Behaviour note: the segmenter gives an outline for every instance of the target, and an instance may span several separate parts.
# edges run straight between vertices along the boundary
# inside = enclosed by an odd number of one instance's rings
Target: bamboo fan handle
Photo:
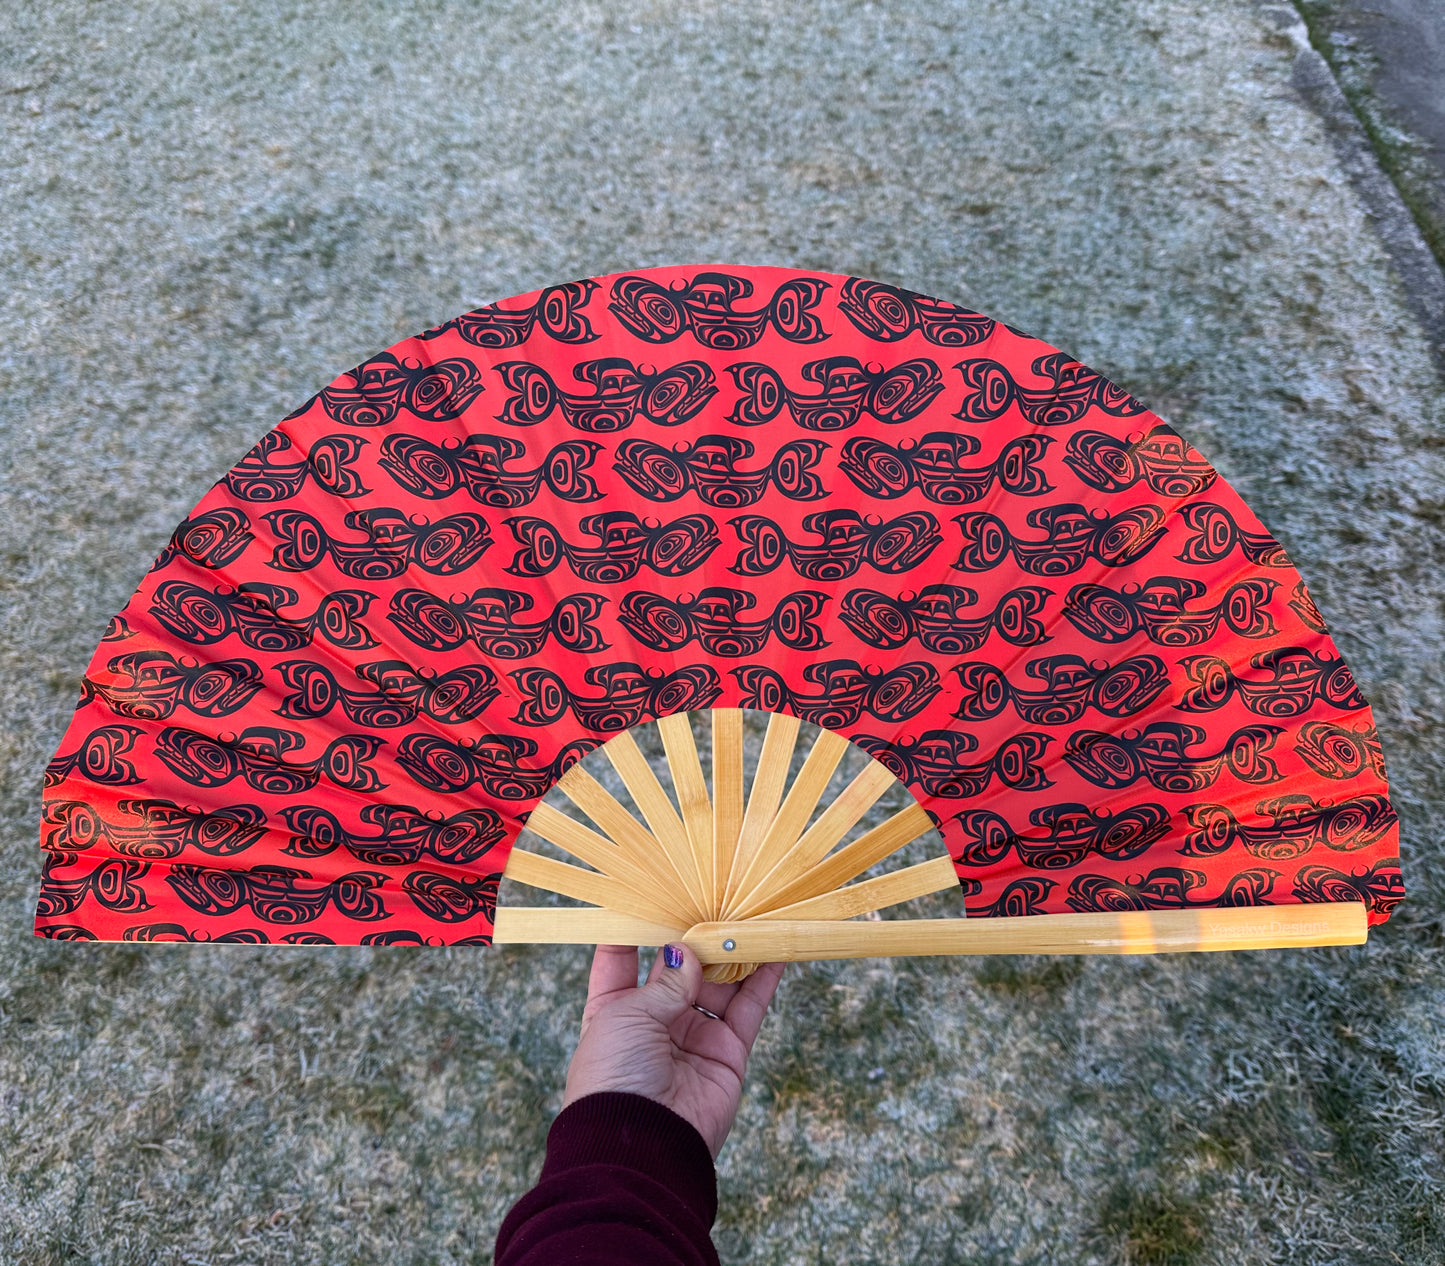
[[[1042,915],[1022,917],[870,921],[747,920],[700,924],[684,931],[599,909],[500,907],[496,914],[495,943],[655,944],[680,940],[692,947],[704,965],[893,956],[1026,954],[1138,954],[1217,951],[1361,944],[1368,938],[1364,903],[1341,902],[1265,907]]]

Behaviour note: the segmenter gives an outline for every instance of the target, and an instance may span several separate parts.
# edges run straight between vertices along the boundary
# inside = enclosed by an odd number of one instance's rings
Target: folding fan
[[[1135,399],[1059,351],[963,307],[859,278],[761,268],[669,268],[570,283],[464,314],[344,373],[263,438],[182,522],[91,661],[75,718],[46,774],[37,932],[55,938],[377,944],[687,940],[723,979],[768,959],[914,953],[1198,949],[1358,942],[1402,898],[1396,823],[1372,716],[1286,553],[1203,457]],[[863,920],[855,916],[957,886],[962,918]],[[496,910],[501,875],[589,904]],[[936,826],[948,856],[859,879]],[[915,802],[854,840],[848,835],[896,779]],[[742,753],[744,709],[771,714],[750,784]],[[850,742],[869,758],[829,804],[819,802]],[[628,792],[616,798],[579,761],[600,746]],[[511,847],[523,825],[571,855],[566,862]],[[698,754],[689,713],[711,713],[711,782]],[[644,759],[634,729],[659,729],[668,779]],[[801,721],[821,728],[790,787],[789,763]],[[556,783],[589,822],[542,801]]]

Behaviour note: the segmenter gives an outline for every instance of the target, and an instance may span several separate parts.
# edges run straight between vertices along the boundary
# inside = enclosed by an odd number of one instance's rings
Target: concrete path
[[[1312,27],[1314,43],[1322,50],[1360,110],[1381,126],[1375,139],[1390,148],[1401,150],[1406,166],[1398,175],[1418,183],[1419,197],[1428,204],[1427,216],[1445,234],[1445,9],[1435,0],[1299,0],[1299,8]],[[1444,242],[1440,243],[1436,254],[1445,254]]]
[[[1351,173],[1412,300],[1412,305],[1436,348],[1437,361],[1445,368],[1445,163],[1445,7],[1428,0],[1296,0],[1292,6],[1267,6],[1266,11],[1285,16],[1299,43],[1294,81],[1332,133],[1342,164]]]

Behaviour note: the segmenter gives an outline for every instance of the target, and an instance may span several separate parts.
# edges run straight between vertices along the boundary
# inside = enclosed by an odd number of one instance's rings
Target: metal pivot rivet
[[[728,938],[723,941],[722,945],[723,951],[731,952],[735,950],[736,946],[735,940]]]

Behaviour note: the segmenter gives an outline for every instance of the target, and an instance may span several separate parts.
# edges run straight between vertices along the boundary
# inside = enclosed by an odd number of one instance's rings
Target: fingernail
[[[663,949],[663,956],[666,967],[673,969],[680,968],[684,960],[682,948],[674,944],[666,944]]]

